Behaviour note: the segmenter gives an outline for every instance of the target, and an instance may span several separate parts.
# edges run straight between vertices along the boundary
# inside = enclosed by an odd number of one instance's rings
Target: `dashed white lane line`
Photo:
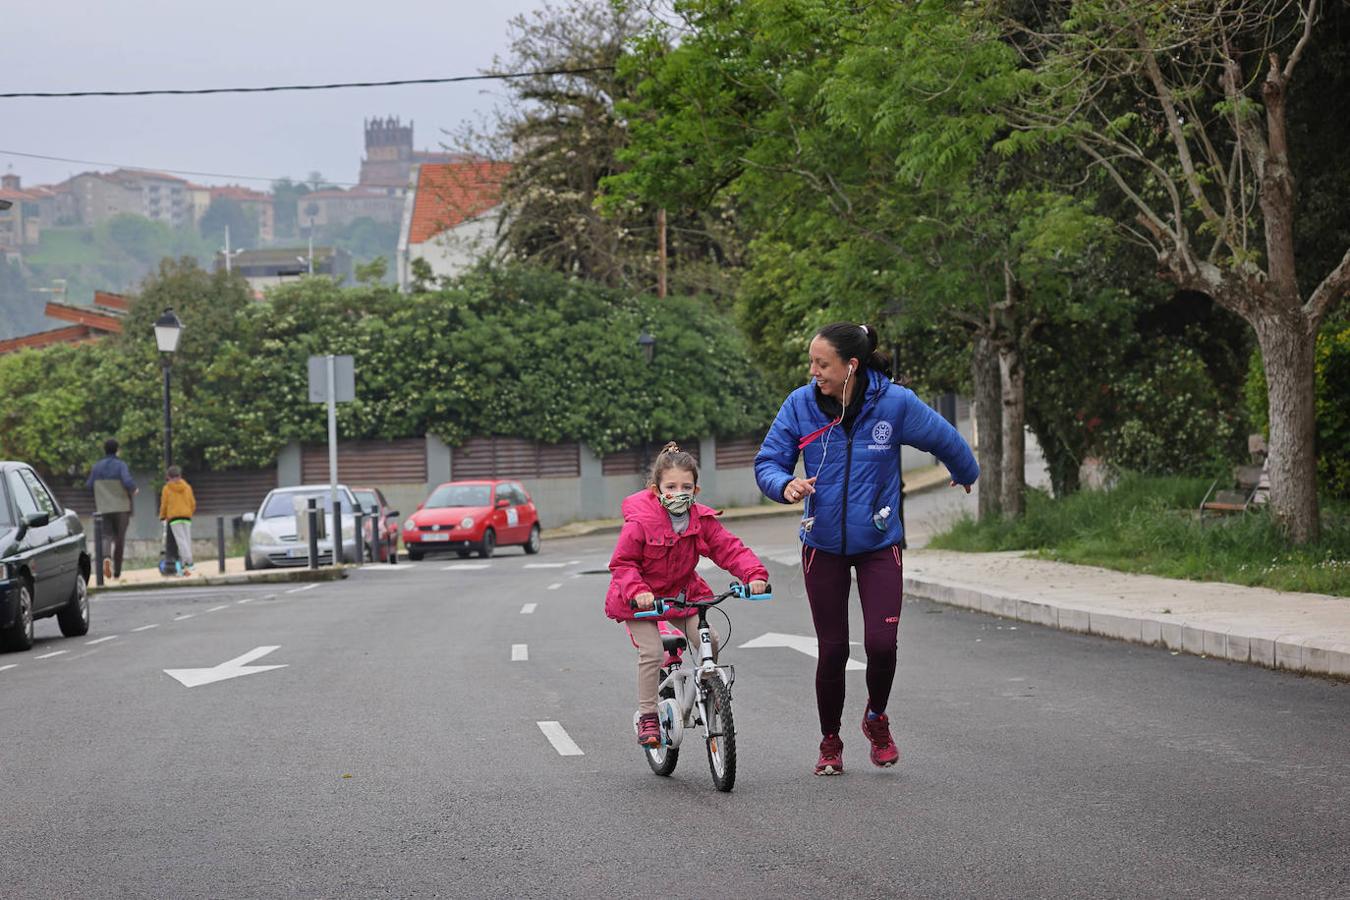
[[[371,563],[360,566],[361,571],[372,570],[378,571],[399,572],[408,571],[417,567],[417,563],[405,563],[394,565],[390,565],[386,563]]]
[[[158,623],[141,626],[131,630],[134,632],[139,632],[159,627]]]
[[[60,650],[40,655],[34,657],[35,660],[47,659],[67,653],[69,651],[63,650]]]
[[[528,661],[528,648],[527,644],[513,644],[511,652],[511,661]]]
[[[537,606],[538,605],[532,602],[530,603],[525,603],[520,610],[520,614],[524,615],[533,614]]]
[[[546,588],[549,590],[555,590],[559,589],[562,585],[562,583],[553,583]]]
[[[292,594],[307,591],[319,587],[319,584],[315,583],[296,588],[285,591],[288,594]]]
[[[207,613],[210,613],[222,610],[228,608],[228,604],[220,605],[206,610]]]
[[[491,563],[457,563],[442,567],[442,571],[471,570],[478,570],[491,568]]]
[[[578,745],[573,741],[558,721],[538,721],[537,725],[559,754],[563,756],[579,756],[585,754]]]
[[[0,671],[4,671],[10,669],[15,668],[18,664],[7,664],[0,667]]]
[[[84,642],[87,645],[94,645],[115,639],[118,635],[111,635]]]
[[[556,563],[530,563],[523,566],[524,569],[544,569],[563,568],[571,563],[558,562]]]
[[[255,598],[251,597],[247,597],[235,601],[235,603],[239,605],[246,604],[253,601]]]
[[[173,621],[180,621],[192,618],[196,615],[191,613],[186,613],[174,617]]]

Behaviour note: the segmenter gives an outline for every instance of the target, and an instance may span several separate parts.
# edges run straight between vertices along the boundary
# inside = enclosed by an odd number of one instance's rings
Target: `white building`
[[[483,161],[464,161],[438,164],[424,163],[413,169],[405,202],[398,249],[397,275],[400,290],[408,291],[412,282],[412,262],[417,259],[425,260],[436,277],[452,277],[465,271],[494,244],[501,186],[510,171],[510,163]]]

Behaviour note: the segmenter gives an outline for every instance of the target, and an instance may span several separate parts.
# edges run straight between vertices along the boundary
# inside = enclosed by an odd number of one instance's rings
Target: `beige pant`
[[[651,715],[657,711],[658,690],[660,681],[659,670],[664,657],[664,651],[657,623],[652,620],[633,620],[626,623],[630,632],[638,647],[638,713]],[[686,618],[673,620],[672,624],[684,631],[689,645],[683,652],[685,666],[697,663],[698,643],[697,614]],[[709,622],[715,659],[720,651],[720,637]]]

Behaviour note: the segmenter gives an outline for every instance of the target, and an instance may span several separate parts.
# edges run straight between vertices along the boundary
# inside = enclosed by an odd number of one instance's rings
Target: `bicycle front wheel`
[[[733,789],[736,773],[736,739],[734,721],[731,706],[731,695],[729,687],[718,676],[705,681],[704,715],[708,759],[714,785],[719,791],[728,792]]]
[[[661,699],[658,705],[658,714],[662,721],[662,741],[657,747],[644,747],[644,754],[652,771],[659,776],[668,776],[672,774],[678,762],[679,751],[678,742],[671,743],[675,736],[671,734],[671,730],[680,727],[678,707],[674,703],[674,691],[668,687],[661,692]],[[666,676],[666,669],[661,671],[662,681]]]

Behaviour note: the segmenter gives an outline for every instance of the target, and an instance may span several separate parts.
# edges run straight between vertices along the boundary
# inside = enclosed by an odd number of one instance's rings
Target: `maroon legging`
[[[852,569],[856,568],[864,621],[864,644],[869,708],[879,714],[885,712],[896,669],[898,624],[902,606],[902,558],[898,545],[863,554],[843,556],[804,546],[802,552],[804,580],[818,641],[819,655],[816,676],[816,692],[821,730],[824,735],[839,733],[845,697],[845,669],[849,656],[848,625],[848,604]]]

